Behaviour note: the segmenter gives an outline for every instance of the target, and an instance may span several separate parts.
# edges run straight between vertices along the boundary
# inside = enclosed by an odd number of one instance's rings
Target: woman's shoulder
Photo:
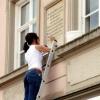
[[[31,45],[30,48],[30,50],[35,51],[33,50],[38,51],[39,51],[39,49],[40,45]]]
[[[35,47],[35,45],[30,45],[29,49],[34,49]]]

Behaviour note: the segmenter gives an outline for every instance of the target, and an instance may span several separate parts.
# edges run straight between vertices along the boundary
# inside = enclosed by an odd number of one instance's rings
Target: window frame
[[[98,12],[99,13],[98,17],[99,15],[98,19],[99,17],[98,21],[99,19],[99,23],[98,28],[100,26],[100,0],[97,1],[99,1],[99,5],[98,9],[95,10],[86,15],[86,0],[83,0],[82,3],[83,4],[82,7],[82,12],[83,10],[82,17],[83,22],[82,29],[82,33],[85,34],[86,33],[85,29],[86,25],[85,21],[86,19],[87,18],[92,15],[97,13]],[[92,31],[91,29],[90,31]]]
[[[99,20],[98,18],[99,22],[98,28],[100,25],[100,0],[99,1],[99,8],[98,9],[93,11],[86,16],[86,4],[86,0],[79,0],[79,8],[78,13],[79,11],[79,15],[78,18],[79,16],[78,21],[78,30],[76,31],[67,31],[66,34],[66,41],[67,43],[74,40],[75,39],[83,35],[84,34],[86,34],[85,27],[86,24],[85,23],[86,17],[87,17],[93,14],[94,13],[98,12],[99,14]],[[90,31],[91,31],[91,30],[90,29]]]
[[[21,41],[21,36],[20,36],[22,31],[23,31],[29,28],[29,32],[33,32],[33,25],[37,24],[36,25],[36,30],[38,34],[39,26],[39,21],[37,21],[39,16],[39,9],[38,10],[36,15],[34,19],[33,16],[33,2],[35,1],[31,0],[22,0],[18,1],[15,5],[15,38],[14,49],[15,47],[14,54],[14,70],[21,67],[20,64],[20,55],[25,51],[22,51],[20,50],[21,44],[20,45]],[[23,25],[21,25],[21,7],[28,3],[29,1],[29,21],[27,22]],[[39,0],[37,2],[36,0],[37,6],[38,9],[39,7]]]

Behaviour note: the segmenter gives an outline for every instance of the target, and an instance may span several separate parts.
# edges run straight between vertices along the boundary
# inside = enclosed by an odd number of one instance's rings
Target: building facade
[[[46,80],[46,84],[41,96],[41,100],[100,100],[100,26],[100,0],[0,0],[0,57],[0,100],[23,100],[24,96],[23,78],[28,67],[26,62],[25,62],[23,49],[23,45],[25,41],[25,35],[29,32],[35,32],[39,35],[41,44],[46,44],[50,47],[52,42],[46,37],[51,36],[55,37],[58,42],[58,47],[55,54],[53,62]]]

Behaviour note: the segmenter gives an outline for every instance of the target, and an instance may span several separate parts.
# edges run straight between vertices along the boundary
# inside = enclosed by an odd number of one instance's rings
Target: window
[[[67,21],[68,19],[67,23],[68,21],[66,36],[66,42],[72,41],[74,39],[82,35],[83,34],[84,34],[96,28],[100,25],[99,14],[100,16],[99,9],[100,9],[99,4],[100,4],[99,0],[68,0],[68,6],[67,10],[68,14]]]
[[[16,7],[15,10],[16,8],[15,15],[15,50],[14,57],[15,55],[14,60],[14,67],[15,65],[14,69],[18,68],[26,63],[25,60],[24,54],[23,47],[25,40],[25,35],[29,32],[35,32],[39,31],[37,29],[38,26],[36,25],[38,24],[37,21],[38,13],[36,12],[40,12],[38,10],[39,5],[37,4],[39,4],[39,0],[21,0],[16,3]]]
[[[85,32],[88,32],[94,29],[99,26],[99,0],[85,0]]]

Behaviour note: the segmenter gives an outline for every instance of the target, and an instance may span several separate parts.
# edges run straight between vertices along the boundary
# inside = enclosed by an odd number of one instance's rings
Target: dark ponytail
[[[29,46],[27,42],[25,42],[24,45],[23,49],[25,53],[26,51],[27,53],[27,51],[29,48]]]
[[[39,43],[37,42],[39,38],[36,33],[28,33],[25,37],[26,42],[24,44],[23,48],[24,52],[28,52],[26,51],[28,50],[30,45],[34,42],[37,44]]]

